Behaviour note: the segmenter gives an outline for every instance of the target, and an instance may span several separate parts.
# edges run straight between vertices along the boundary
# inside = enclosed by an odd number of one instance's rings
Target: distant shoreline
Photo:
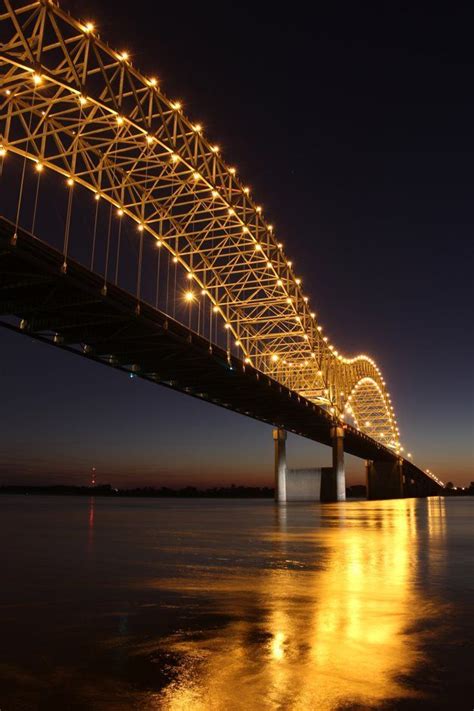
[[[108,484],[91,487],[85,486],[59,485],[34,486],[22,485],[6,485],[0,487],[0,495],[32,495],[89,496],[121,498],[122,497],[159,498],[264,498],[269,499],[274,497],[274,489],[269,487],[255,487],[232,485],[228,487],[217,487],[202,489],[190,486],[177,489],[166,487],[139,487],[131,489],[117,489]],[[347,488],[347,497],[352,498],[364,498],[366,494],[365,486],[357,485]]]
[[[93,487],[65,485],[35,486],[20,485],[0,486],[0,494],[47,495],[86,496],[111,497],[172,498],[170,497],[201,498],[205,497],[224,498],[270,498],[274,496],[274,490],[266,487],[251,487],[237,486],[200,489],[193,487],[185,487],[178,489],[173,489],[166,487],[140,487],[128,489],[121,489],[115,488],[110,485],[97,485]]]
[[[234,485],[227,487],[216,487],[201,489],[189,486],[178,489],[174,489],[167,487],[139,487],[128,489],[119,489],[107,484],[92,487],[88,486],[58,485],[33,486],[25,485],[8,485],[0,486],[0,495],[40,495],[75,496],[121,498],[125,497],[134,498],[236,498],[272,499],[274,495],[274,489],[270,487],[254,487]],[[366,486],[358,484],[346,488],[346,498],[351,499],[366,499]],[[474,486],[463,489],[445,490],[444,496],[474,496]]]

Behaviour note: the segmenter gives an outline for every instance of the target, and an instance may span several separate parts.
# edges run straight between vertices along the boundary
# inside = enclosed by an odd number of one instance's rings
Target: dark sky
[[[473,261],[472,257],[474,124],[472,14],[468,4],[395,3],[304,3],[173,3],[141,2],[127,3],[66,1],[61,5],[82,20],[94,19],[103,38],[118,50],[129,50],[135,65],[148,74],[159,76],[167,96],[183,101],[187,115],[204,124],[206,135],[222,147],[224,156],[252,188],[302,276],[331,341],[345,354],[368,353],[382,366],[396,408],[403,442],[418,464],[460,484],[473,480]],[[0,416],[2,423],[1,474],[4,481],[84,481],[94,463],[103,479],[118,484],[272,483],[272,440],[268,427],[118,373],[4,331],[0,335],[2,358]],[[301,465],[328,464],[329,449],[291,437],[290,464]],[[362,480],[362,462],[349,460],[349,481]]]

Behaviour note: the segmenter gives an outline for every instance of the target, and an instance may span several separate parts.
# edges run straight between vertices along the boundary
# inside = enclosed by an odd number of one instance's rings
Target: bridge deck
[[[324,444],[331,445],[330,430],[334,420],[326,411],[224,351],[154,308],[113,285],[108,285],[106,295],[102,293],[103,279],[77,263],[69,261],[66,275],[60,271],[64,256],[24,231],[18,230],[16,243],[12,239],[14,225],[0,217],[0,325],[137,376],[254,418]],[[347,425],[344,451],[365,459],[394,459],[394,452]],[[426,476],[423,472],[407,461],[412,477]]]

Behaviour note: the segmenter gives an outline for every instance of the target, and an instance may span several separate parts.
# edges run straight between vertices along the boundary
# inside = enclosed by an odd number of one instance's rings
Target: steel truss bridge
[[[432,494],[441,488],[439,480],[404,458],[396,416],[379,366],[365,354],[346,358],[329,342],[289,257],[250,191],[197,124],[186,117],[180,102],[167,98],[155,77],[145,76],[134,67],[127,53],[111,49],[88,19],[77,21],[52,1],[15,2],[0,0],[0,316],[4,325],[145,378],[330,445],[333,427],[344,428],[344,450],[369,460],[401,461],[412,482],[423,482]]]

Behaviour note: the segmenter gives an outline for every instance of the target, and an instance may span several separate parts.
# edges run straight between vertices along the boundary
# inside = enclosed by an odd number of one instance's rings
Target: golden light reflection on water
[[[367,708],[380,708],[383,701],[415,695],[402,680],[422,661],[420,634],[414,624],[436,614],[432,600],[427,607],[417,584],[417,559],[420,527],[430,541],[444,535],[444,501],[435,499],[424,502],[409,500],[330,505],[314,512],[322,518],[315,530],[292,528],[292,519],[299,514],[290,507],[277,515],[275,529],[267,534],[272,547],[267,566],[258,569],[245,566],[208,568],[176,580],[155,581],[155,585],[202,598],[202,603],[225,618],[222,624],[217,623],[212,633],[174,635],[166,640],[163,647],[178,660],[171,683],[155,696],[156,707],[168,711],[200,711],[250,709],[305,711],[312,709],[331,711],[349,703],[358,703]]]

